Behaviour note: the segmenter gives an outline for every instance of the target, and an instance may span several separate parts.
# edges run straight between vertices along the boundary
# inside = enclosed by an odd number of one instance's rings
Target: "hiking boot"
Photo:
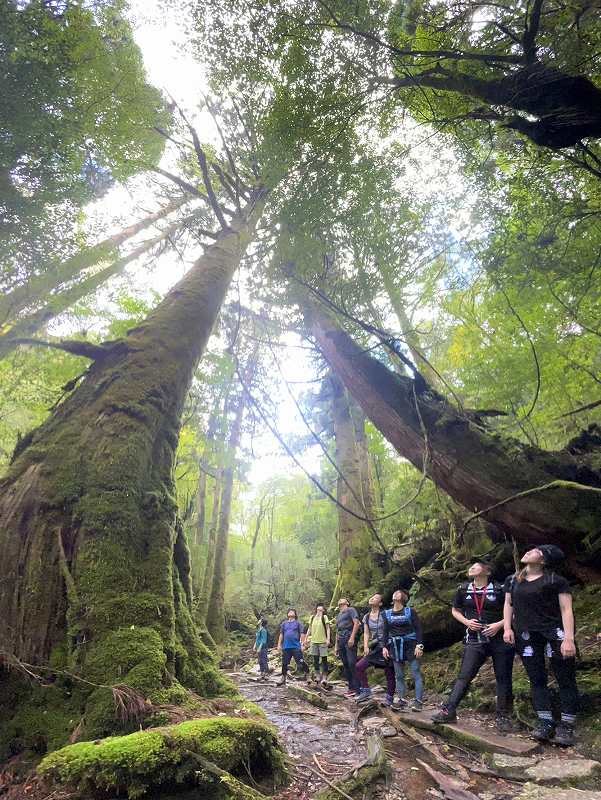
[[[497,714],[496,719],[496,726],[497,730],[501,733],[510,733],[514,731],[514,725],[512,719],[507,715]]]
[[[275,685],[278,686],[285,686],[286,684],[286,676],[282,675],[276,680]]]
[[[431,717],[431,721],[436,724],[451,724],[457,721],[457,718],[455,710],[444,706]]]
[[[553,735],[555,727],[553,721],[547,720],[539,719],[531,734],[531,738],[532,738],[538,741],[549,741]]]
[[[405,700],[401,696],[397,696],[393,698],[392,709],[397,710],[403,710],[407,704]]]
[[[550,739],[551,743],[566,747],[573,746],[575,742],[574,730],[574,726],[561,722],[556,727],[554,736]]]
[[[384,700],[380,701],[382,705],[389,708],[393,706],[393,701],[394,699],[392,695],[388,694],[386,694]]]
[[[362,688],[354,701],[358,704],[365,702],[371,699],[371,689],[367,688]]]
[[[421,712],[423,709],[423,702],[417,699],[414,699],[410,706],[411,711],[416,712]]]

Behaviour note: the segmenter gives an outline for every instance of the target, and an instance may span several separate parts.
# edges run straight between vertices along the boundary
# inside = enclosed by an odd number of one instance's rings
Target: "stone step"
[[[535,782],[540,785],[561,785],[571,787],[593,788],[601,785],[601,762],[583,758],[565,758],[532,756],[528,757],[495,753],[487,757],[489,765],[498,773],[505,777],[516,780]]]
[[[411,725],[417,728],[433,732],[446,739],[478,752],[495,752],[518,756],[531,754],[539,750],[539,744],[531,739],[514,735],[504,735],[495,733],[486,728],[467,721],[458,720],[455,724],[433,724],[431,717],[438,710],[425,710],[419,713],[403,712],[398,713],[398,717],[403,723]]]
[[[601,800],[601,791],[591,790],[584,790],[571,788],[565,789],[561,789],[557,787],[545,787],[532,783],[527,783],[522,789],[521,793],[514,798],[514,800]]]

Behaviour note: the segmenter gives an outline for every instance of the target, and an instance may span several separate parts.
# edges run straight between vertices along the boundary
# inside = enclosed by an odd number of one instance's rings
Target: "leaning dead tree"
[[[458,502],[522,544],[550,542],[559,544],[573,556],[596,568],[601,567],[601,434],[595,430],[584,433],[556,452],[546,451],[496,433],[429,387],[416,370],[415,378],[398,375],[365,350],[344,330],[331,312],[307,292],[302,300],[308,326],[325,358],[368,417],[400,454],[421,470],[426,466],[428,476]]]

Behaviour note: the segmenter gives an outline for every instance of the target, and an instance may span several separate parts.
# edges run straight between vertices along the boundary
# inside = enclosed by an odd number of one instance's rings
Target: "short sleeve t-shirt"
[[[325,644],[327,641],[327,627],[329,624],[329,619],[325,614],[321,617],[315,615],[310,622],[310,631],[311,643],[316,645],[319,644]]]
[[[346,609],[338,613],[336,620],[336,629],[338,634],[349,635],[352,631],[354,620],[358,620],[359,618],[358,614],[355,608],[351,607],[347,607]]]
[[[385,642],[384,621],[384,614],[380,613],[376,619],[372,619],[368,611],[363,618],[363,624],[368,626],[369,632],[369,638],[370,642],[377,641],[380,645],[384,646]]]
[[[297,620],[287,620],[281,623],[280,628],[283,638],[282,649],[299,649],[301,646],[300,638],[304,631],[302,624]]]
[[[503,611],[505,595],[503,586],[496,582],[489,582],[485,588],[477,588],[472,581],[459,585],[452,604],[467,619],[475,619],[486,625],[500,621],[503,617]],[[480,613],[478,613],[478,607],[484,594],[484,599]]]
[[[546,573],[536,579],[531,581],[524,580],[520,582],[513,576],[509,577],[505,584],[505,592],[510,593],[514,612],[513,627],[517,632],[530,631],[543,632],[563,627],[558,595],[571,593],[569,585],[566,579],[555,573]]]

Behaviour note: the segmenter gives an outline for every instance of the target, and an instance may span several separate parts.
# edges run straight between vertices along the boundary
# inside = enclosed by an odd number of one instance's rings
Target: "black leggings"
[[[516,633],[516,646],[529,679],[533,706],[537,713],[551,719],[551,696],[548,686],[548,674],[544,655],[549,656],[552,669],[558,683],[561,713],[564,720],[573,721],[578,709],[578,692],[576,682],[575,657],[565,658],[560,654],[561,640],[555,636],[533,631],[529,632]]]
[[[514,656],[514,649],[511,645],[507,645],[499,635],[487,642],[465,643],[464,651],[459,675],[445,704],[447,708],[455,710],[466,693],[471,683],[488,657],[492,659],[496,682],[496,707],[497,713],[507,713],[511,711],[513,703],[512,688],[512,672]]]
[[[294,657],[297,667],[297,671],[308,672],[308,667],[303,658],[302,649],[297,648],[282,649],[282,675],[286,676],[290,662]]]

